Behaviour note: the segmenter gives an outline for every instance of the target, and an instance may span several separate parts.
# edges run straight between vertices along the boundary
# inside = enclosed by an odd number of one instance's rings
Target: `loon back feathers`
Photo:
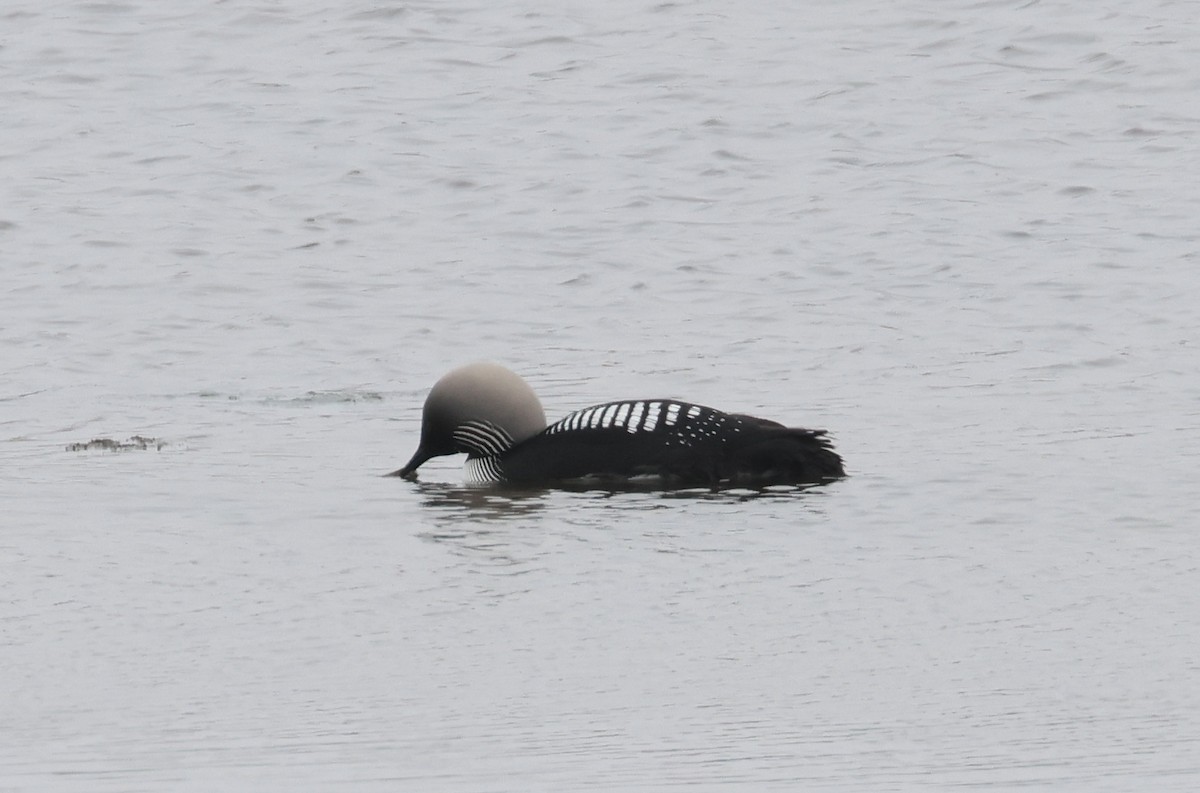
[[[577,410],[548,427],[536,395],[517,375],[493,364],[475,364],[447,374],[434,387],[425,403],[420,446],[410,462],[394,474],[413,479],[416,469],[431,456],[467,452],[467,478],[476,483],[540,485],[595,481],[610,483],[646,477],[667,487],[817,483],[844,476],[843,462],[821,430],[788,427],[777,422],[670,399],[617,401]]]
[[[789,428],[776,422],[738,414],[728,414],[706,406],[666,399],[622,401],[595,406],[572,414],[501,456],[506,483],[533,484],[551,479],[561,482],[585,480],[614,481],[649,477],[668,487],[800,483],[814,483],[845,475],[840,458],[832,449],[823,430]]]

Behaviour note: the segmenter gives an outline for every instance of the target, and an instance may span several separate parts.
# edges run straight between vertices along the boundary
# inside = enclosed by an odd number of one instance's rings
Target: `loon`
[[[409,463],[388,475],[415,480],[417,468],[433,457],[466,452],[465,476],[469,484],[533,486],[604,484],[649,484],[666,488],[750,486],[781,484],[816,484],[845,476],[843,462],[821,430],[790,428],[776,422],[671,399],[622,400],[583,408],[548,426],[542,405],[531,387],[516,374],[495,363],[475,363],[451,371],[436,382],[424,403],[420,443]]]

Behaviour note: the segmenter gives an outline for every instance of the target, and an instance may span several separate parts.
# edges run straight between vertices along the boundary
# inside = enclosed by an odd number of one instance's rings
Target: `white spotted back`
[[[653,434],[662,438],[664,444],[689,446],[723,437],[729,432],[740,432],[740,422],[727,414],[704,406],[671,400],[627,400],[593,406],[573,412],[547,428],[545,434],[552,435],[566,433],[611,430],[622,430],[632,435]]]

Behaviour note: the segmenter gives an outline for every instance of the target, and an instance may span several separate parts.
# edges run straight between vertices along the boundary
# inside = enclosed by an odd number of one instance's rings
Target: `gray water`
[[[1200,786],[1200,591],[1198,578],[1200,155],[1200,16],[1191,2],[1117,2],[559,3],[6,2],[0,20],[0,665],[0,790],[320,790],[1193,790]],[[500,361],[529,379],[552,418],[605,399],[672,396],[831,431],[852,476],[807,492],[501,494],[461,488],[460,459],[428,463],[418,484],[383,477],[414,451],[424,393],[445,370],[478,358]],[[143,450],[73,446],[150,437]]]

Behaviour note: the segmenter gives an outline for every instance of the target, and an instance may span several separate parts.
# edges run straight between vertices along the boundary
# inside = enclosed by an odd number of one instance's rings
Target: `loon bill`
[[[815,484],[845,476],[843,462],[822,430],[787,427],[776,422],[671,399],[624,400],[583,408],[548,426],[538,396],[518,375],[494,363],[475,363],[449,372],[433,386],[424,404],[420,442],[414,456],[404,467],[388,475],[415,480],[418,467],[435,456],[466,453],[465,478],[472,484],[531,486],[579,483],[653,482],[665,487],[763,486],[773,484]]]

